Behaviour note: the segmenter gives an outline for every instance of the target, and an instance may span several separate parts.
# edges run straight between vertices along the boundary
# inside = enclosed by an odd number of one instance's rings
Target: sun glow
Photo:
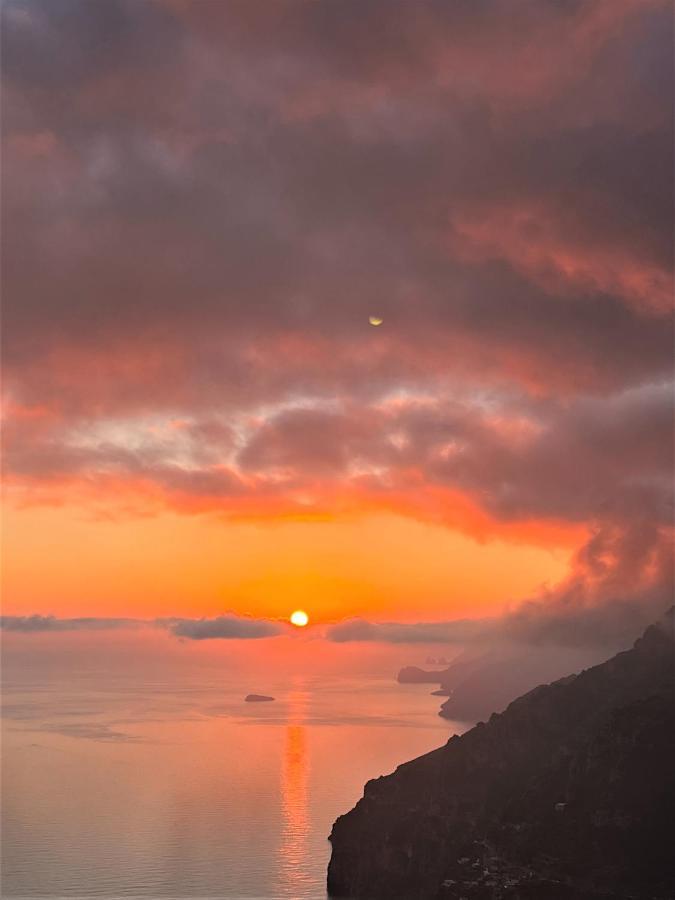
[[[294,626],[299,627],[304,627],[309,623],[309,618],[306,612],[302,610],[295,610],[290,617],[290,621]]]

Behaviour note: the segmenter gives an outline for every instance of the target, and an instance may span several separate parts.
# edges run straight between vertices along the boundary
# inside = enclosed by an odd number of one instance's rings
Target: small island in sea
[[[258,694],[249,694],[244,698],[245,702],[270,702],[275,700],[275,698],[271,696],[264,695]]]

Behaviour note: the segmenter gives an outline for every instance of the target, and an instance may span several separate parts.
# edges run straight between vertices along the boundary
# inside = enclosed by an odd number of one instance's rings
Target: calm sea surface
[[[275,683],[273,677],[261,685],[194,676],[151,681],[117,675],[49,680],[6,678],[3,688],[2,896],[125,897],[324,898],[330,827],[337,816],[351,808],[362,794],[365,780],[392,771],[399,763],[437,747],[466,726],[438,718],[439,698],[430,696],[431,685],[397,685],[392,679],[364,676],[352,680],[330,676],[295,676]],[[278,698],[272,703],[243,703],[246,692],[262,689]]]

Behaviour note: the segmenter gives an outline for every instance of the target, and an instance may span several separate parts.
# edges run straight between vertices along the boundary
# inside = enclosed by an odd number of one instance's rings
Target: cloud
[[[34,614],[27,616],[0,616],[0,629],[7,631],[28,634],[70,632],[68,631],[112,630],[143,627],[157,627],[165,629],[175,637],[194,640],[217,639],[253,639],[276,636],[285,632],[282,624],[277,621],[230,614],[219,616],[209,619],[204,618],[198,619],[168,617],[149,620],[126,618],[85,617],[75,618],[61,618],[51,615]]]
[[[625,383],[624,362],[639,334],[652,350],[631,360],[645,375],[665,370],[669,350],[653,317],[652,274],[661,293],[668,275],[670,115],[669,11],[663,2],[603,2],[587,6],[521,2],[516,12],[498,1],[454,14],[431,2],[413,10],[345,4],[338,11],[285,3],[267,22],[234,3],[207,11],[176,3],[53,4],[36,1],[4,5],[8,132],[6,206],[14,215],[6,275],[7,364],[26,390],[31,379],[44,391],[76,352],[110,353],[109,366],[137,342],[142,364],[126,367],[126,378],[104,379],[116,403],[130,404],[132,382],[150,396],[151,347],[163,373],[196,397],[209,385],[247,388],[231,374],[248,367],[248,392],[297,389],[308,381],[305,369],[276,386],[255,343],[302,335],[331,345],[309,379],[320,383],[326,355],[340,360],[340,384],[362,382],[364,367],[350,347],[363,331],[364,308],[385,307],[386,321],[417,341],[416,364],[423,368],[437,339],[457,335],[453,362],[475,375],[483,367],[472,351],[488,340],[512,378],[522,377],[512,357],[521,355],[545,382],[552,345],[574,352],[578,378]],[[561,376],[572,378],[571,360],[560,353]],[[69,106],[57,103],[65,78],[69,85]],[[89,406],[91,384],[72,389]],[[399,347],[391,345],[387,362],[401,361]],[[598,339],[602,327],[613,330],[611,342]],[[523,247],[532,249],[534,261],[523,260]],[[368,30],[373,18],[386,27]],[[30,262],[40,252],[40,271]]]
[[[596,527],[588,540],[577,553],[568,576],[562,583],[519,605],[508,614],[504,622],[506,635],[532,643],[556,643],[568,646],[599,645],[622,646],[664,612],[675,595],[675,541],[672,527],[655,527],[647,511],[642,521],[636,511],[634,521],[620,526],[613,522]]]
[[[428,497],[434,490],[445,499],[445,511],[451,518],[452,495],[462,497],[492,521],[495,534],[503,523],[540,521],[577,523],[649,517],[657,525],[668,525],[672,516],[672,387],[667,383],[625,391],[610,397],[582,397],[568,402],[538,401],[517,392],[456,393],[454,397],[422,394],[401,399],[335,405],[331,412],[314,405],[282,407],[257,419],[231,418],[230,425],[239,431],[237,440],[216,420],[192,416],[177,428],[169,418],[114,420],[105,427],[17,416],[5,426],[5,464],[16,489],[48,491],[68,484],[74,494],[79,483],[104,498],[114,489],[122,496],[125,484],[152,503],[163,503],[185,511],[211,509],[237,516],[302,508],[321,512],[341,497],[345,506],[388,509],[438,516]],[[466,530],[476,530],[467,516]]]
[[[648,602],[618,598],[598,605],[592,605],[562,601],[547,603],[542,599],[526,602],[505,619],[500,637],[532,646],[555,646],[569,648],[596,647],[627,648],[646,626],[656,619],[666,610],[669,599],[666,592],[662,591]]]
[[[125,65],[142,72],[172,60],[180,36],[175,21],[154,2],[138,10],[127,0],[110,0],[103,9],[94,9],[84,0],[64,0],[58,4],[27,2],[23,0],[8,0],[3,9],[5,72],[10,81],[30,88],[53,89],[77,89],[77,85],[92,78],[101,78]]]
[[[72,618],[61,618],[51,615],[34,614],[27,616],[0,616],[0,629],[13,632],[31,633],[99,630],[112,630],[138,627],[144,624],[142,620],[127,618],[86,617]]]
[[[232,615],[223,615],[209,619],[179,619],[157,620],[163,625],[176,637],[193,640],[224,639],[255,639],[275,636],[283,633],[283,627],[279,622]]]
[[[329,626],[326,631],[326,636],[330,641],[340,643],[369,641],[389,643],[461,643],[468,640],[473,640],[478,635],[485,637],[488,625],[480,621],[462,620],[443,622],[399,623],[389,622],[375,623],[359,618],[355,618]]]
[[[462,528],[477,537],[546,534],[546,527],[582,527],[606,537],[588,545],[561,589],[593,605],[637,590],[631,567],[613,563],[616,583],[598,587],[596,544],[661,547],[672,522],[672,11],[667,0],[623,0],[389,4],[373,0],[311,4],[280,2],[262,12],[248,2],[11,0],[3,5],[3,212],[8,223],[3,268],[3,332],[5,480],[9,502],[106,504],[144,513],[166,507],[190,514],[261,518],[385,509]],[[366,325],[373,310],[385,320],[380,330]]]

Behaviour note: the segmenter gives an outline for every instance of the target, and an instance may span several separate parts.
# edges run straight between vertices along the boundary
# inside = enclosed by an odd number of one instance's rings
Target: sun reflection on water
[[[311,883],[309,851],[310,824],[308,786],[310,761],[306,727],[304,723],[309,695],[301,681],[296,681],[288,698],[288,712],[281,778],[282,829],[280,849],[280,864],[282,880],[290,895]]]

